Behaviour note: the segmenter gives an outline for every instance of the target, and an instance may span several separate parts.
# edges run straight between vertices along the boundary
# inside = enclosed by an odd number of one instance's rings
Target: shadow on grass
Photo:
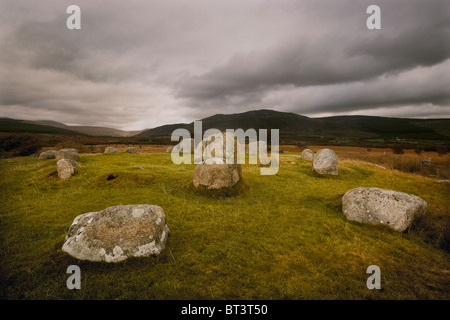
[[[210,189],[205,186],[194,187],[191,182],[188,186],[189,191],[194,193],[194,195],[207,197],[215,199],[220,199],[227,198],[236,197],[250,190],[250,188],[246,182],[241,179],[234,186],[230,187],[226,187],[219,189]]]

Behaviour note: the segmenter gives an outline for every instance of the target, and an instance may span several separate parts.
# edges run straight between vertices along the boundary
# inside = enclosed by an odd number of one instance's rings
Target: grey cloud
[[[189,122],[217,113],[240,112],[252,109],[268,108],[311,115],[353,113],[387,115],[399,108],[414,115],[427,117],[424,106],[429,106],[430,113],[450,117],[448,91],[445,86],[449,79],[450,36],[449,3],[444,0],[376,0],[382,9],[382,30],[370,31],[365,27],[367,6],[374,3],[367,0],[308,0],[304,1],[288,0],[275,1],[205,0],[192,1],[172,0],[97,1],[79,0],[75,3],[82,8],[82,31],[70,31],[65,28],[67,1],[45,0],[34,3],[22,0],[12,1],[0,0],[0,116],[40,119],[44,117],[74,124],[99,125],[135,129],[177,122]]]
[[[440,63],[450,57],[450,30],[446,13],[450,7],[441,1],[423,2],[404,1],[392,3],[384,1],[381,6],[386,14],[383,18],[383,26],[381,31],[368,31],[363,21],[359,21],[359,28],[355,28],[355,20],[343,21],[340,28],[319,38],[303,39],[301,33],[297,39],[286,41],[275,47],[262,51],[236,54],[228,62],[201,75],[187,76],[180,80],[177,93],[179,97],[190,98],[196,100],[217,99],[257,92],[261,94],[276,86],[293,85],[297,86],[324,85],[366,80],[388,73],[393,73],[419,66],[427,66]],[[405,6],[413,6],[415,15],[405,16],[401,13]],[[366,17],[362,11],[349,10],[348,14]],[[397,20],[399,15],[405,20]]]

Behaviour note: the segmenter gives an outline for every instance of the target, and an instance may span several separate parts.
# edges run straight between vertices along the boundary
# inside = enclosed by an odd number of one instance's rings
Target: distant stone
[[[55,159],[57,151],[53,150],[49,150],[42,152],[39,156],[39,160]]]
[[[193,176],[193,183],[194,187],[204,186],[209,189],[218,189],[232,187],[237,184],[242,177],[242,168],[241,164],[218,164],[213,162],[221,160],[219,158],[211,158],[207,161],[196,165],[194,169]]]
[[[169,146],[166,151],[168,153],[170,153],[174,147],[175,146]]]
[[[137,168],[141,170],[146,170],[141,166],[137,166]]]
[[[427,203],[422,199],[416,196],[405,193],[384,189],[364,187],[361,187],[351,190],[345,193],[342,199],[342,210],[347,219],[367,224],[376,225],[385,225],[397,231],[402,232],[411,226],[415,219],[425,214],[427,206]]]
[[[58,177],[61,179],[67,179],[71,177],[74,173],[74,168],[77,167],[81,167],[76,161],[69,159],[61,159],[57,161],[57,167]]]
[[[68,159],[76,161],[80,160],[79,159],[79,154],[78,154],[76,149],[68,148],[64,148],[66,149],[62,149],[56,152],[55,156],[56,160],[64,159]]]
[[[117,148],[113,147],[106,147],[104,153],[118,153],[120,152]]]
[[[290,164],[295,165],[296,165],[296,162],[290,162]]]
[[[312,150],[308,149],[304,149],[301,154],[301,158],[304,160],[309,161],[313,161],[314,157],[314,152]]]
[[[130,147],[126,149],[126,152],[131,153],[137,153],[137,150],[135,148],[131,147]]]
[[[83,214],[76,217],[69,229],[62,250],[72,256],[80,260],[86,260],[96,262],[119,262],[131,257],[147,257],[153,255],[158,255],[165,248],[168,235],[170,231],[166,223],[165,214],[162,208],[155,205],[141,204],[139,205],[127,205],[110,207],[98,212],[92,212]]]
[[[313,162],[313,169],[320,174],[325,175],[338,175],[338,158],[336,154],[333,150],[325,148],[320,150],[314,155]]]

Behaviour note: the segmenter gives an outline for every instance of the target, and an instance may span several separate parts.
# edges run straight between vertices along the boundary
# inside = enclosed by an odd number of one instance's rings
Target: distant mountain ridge
[[[421,139],[426,140],[450,140],[450,119],[421,119],[393,118],[370,116],[338,116],[319,118],[311,118],[293,113],[282,112],[271,110],[257,110],[234,114],[218,114],[202,119],[203,131],[210,128],[215,128],[221,130],[240,128],[246,130],[250,128],[258,129],[279,129],[281,138],[294,140],[309,137],[325,137],[374,138]],[[166,125],[142,131],[136,137],[144,138],[159,137],[170,137],[175,128],[184,128],[193,133],[193,122]]]
[[[0,118],[0,132],[21,133],[36,133],[53,134],[76,135],[80,135],[81,133],[61,127],[46,125],[21,120],[6,118]]]
[[[302,140],[339,142],[338,139],[357,140],[373,140],[394,139],[429,140],[443,141],[450,144],[450,119],[420,119],[394,118],[370,116],[338,116],[318,118],[311,118],[293,113],[262,109],[232,114],[218,114],[202,119],[202,130],[213,128],[223,131],[227,129],[280,129],[280,139],[287,141],[298,141]],[[193,122],[189,123],[168,124],[140,131],[126,131],[112,128],[89,126],[71,126],[58,122],[49,120],[33,121],[17,120],[5,118],[0,118],[0,132],[26,132],[43,133],[78,134],[96,136],[150,138],[166,139],[171,137],[172,132],[176,129],[181,128],[187,129],[192,135],[194,129]]]
[[[95,126],[70,126],[63,123],[58,122],[50,120],[40,120],[36,121],[24,121],[28,123],[42,125],[55,127],[73,131],[84,134],[92,136],[99,136],[122,137],[127,137],[131,136],[137,132],[135,131],[130,131],[132,132],[112,128]]]

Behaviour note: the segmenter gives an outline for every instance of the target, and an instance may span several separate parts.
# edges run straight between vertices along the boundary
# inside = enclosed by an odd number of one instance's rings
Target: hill
[[[203,129],[216,128],[220,130],[241,128],[245,130],[249,128],[260,129],[280,129],[280,138],[285,140],[320,139],[329,141],[331,139],[398,139],[450,141],[450,119],[416,119],[392,118],[369,116],[339,116],[319,118],[310,118],[293,113],[289,113],[270,110],[257,110],[235,114],[219,114],[202,119]],[[193,124],[180,123],[158,127],[141,132],[135,137],[169,137],[175,128],[185,128],[193,133]]]
[[[59,128],[64,128],[64,129],[73,131],[92,136],[100,136],[121,137],[126,137],[130,136],[135,133],[117,129],[107,127],[91,126],[70,126],[63,123],[58,122],[49,120],[41,120],[37,121],[25,121],[28,123],[44,125],[51,126]]]
[[[0,132],[19,133],[34,133],[57,134],[76,135],[80,135],[81,133],[76,131],[65,128],[48,125],[35,123],[31,123],[27,121],[11,119],[9,118],[0,118]]]
[[[293,113],[270,110],[255,110],[246,112],[233,114],[218,114],[201,119],[203,130],[214,128],[221,130],[241,128],[245,130],[251,128],[258,129],[279,129],[281,143],[288,144],[306,141],[311,144],[326,145],[334,145],[385,144],[389,142],[396,141],[450,144],[450,119],[421,119],[393,118],[369,116],[338,116],[318,118],[311,118]],[[3,118],[0,122],[0,132],[58,133],[63,134],[80,134],[92,136],[147,139],[146,138],[169,140],[173,131],[178,128],[185,128],[193,134],[193,123],[168,124],[153,128],[139,131],[126,131],[107,127],[89,126],[70,126],[63,123],[49,120],[28,121]]]

